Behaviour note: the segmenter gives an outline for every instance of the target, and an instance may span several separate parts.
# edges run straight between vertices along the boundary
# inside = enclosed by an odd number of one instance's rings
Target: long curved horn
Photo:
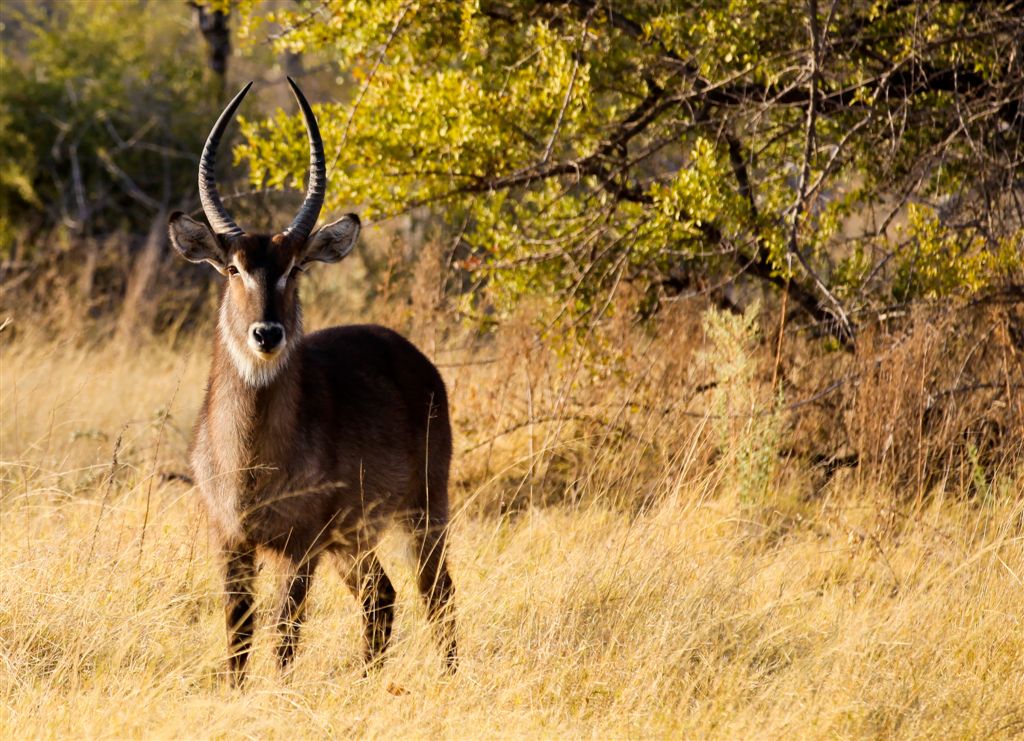
[[[305,199],[292,223],[284,231],[284,235],[294,235],[304,241],[310,234],[317,221],[325,199],[326,185],[326,163],[323,143],[315,117],[307,100],[293,79],[289,76],[287,80],[302,112],[310,148],[310,169],[309,180]]]
[[[216,152],[221,138],[237,109],[254,82],[250,81],[230,102],[219,117],[208,137],[200,159],[198,181],[200,197],[205,214],[215,234],[231,238],[243,235],[245,231],[237,226],[224,206],[217,191],[215,173]]]

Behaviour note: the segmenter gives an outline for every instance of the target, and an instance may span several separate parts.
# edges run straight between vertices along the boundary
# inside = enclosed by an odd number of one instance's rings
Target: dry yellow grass
[[[216,560],[189,486],[159,474],[184,469],[187,437],[206,371],[205,341],[184,341],[173,351],[157,342],[92,347],[20,337],[2,346],[2,493],[0,497],[0,733],[6,738],[45,737],[438,737],[999,738],[1024,734],[1024,473],[1006,480],[982,503],[937,496],[901,510],[888,509],[889,492],[847,478],[816,498],[800,495],[800,477],[775,473],[766,492],[745,492],[736,454],[709,455],[710,423],[644,412],[638,381],[618,380],[591,407],[627,410],[632,437],[594,428],[564,400],[581,370],[570,361],[558,363],[514,339],[446,355],[423,329],[418,341],[443,362],[453,399],[458,451],[451,560],[457,591],[462,663],[457,677],[445,678],[416,594],[400,537],[389,537],[384,560],[400,591],[395,643],[385,669],[365,679],[360,672],[358,607],[328,567],[316,584],[298,661],[285,677],[273,665],[268,620],[273,569],[261,574],[261,625],[252,680],[245,691],[232,691],[216,680],[225,649]],[[771,436],[735,428],[737,450]],[[672,363],[650,366],[664,392]],[[492,441],[491,437],[524,418],[535,423]],[[546,410],[574,423],[546,422]]]

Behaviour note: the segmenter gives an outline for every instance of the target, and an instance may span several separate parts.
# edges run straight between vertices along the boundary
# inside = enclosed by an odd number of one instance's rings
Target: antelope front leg
[[[290,570],[283,582],[279,619],[279,628],[281,635],[281,641],[278,648],[278,657],[281,668],[286,668],[293,658],[296,650],[308,592],[315,567],[315,561],[307,560]]]
[[[255,577],[255,551],[250,546],[237,549],[228,550],[225,555],[225,606],[228,640],[228,666],[229,678],[234,686],[239,686],[244,680],[245,668],[251,651],[254,631],[253,584]]]

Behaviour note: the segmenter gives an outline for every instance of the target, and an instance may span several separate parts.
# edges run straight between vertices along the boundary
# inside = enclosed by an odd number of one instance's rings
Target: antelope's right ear
[[[180,211],[175,211],[169,218],[169,234],[171,242],[178,253],[187,260],[194,263],[207,262],[220,272],[226,275],[227,265],[227,258],[223,249],[217,239],[207,226],[189,217]]]

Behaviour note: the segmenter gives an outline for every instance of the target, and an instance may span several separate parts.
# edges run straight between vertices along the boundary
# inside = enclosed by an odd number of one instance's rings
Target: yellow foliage
[[[978,231],[951,228],[944,226],[933,209],[912,203],[908,208],[906,232],[916,248],[907,252],[898,266],[893,291],[900,298],[919,296],[929,298],[940,298],[961,290],[971,293],[987,288],[1000,278],[1018,273],[1024,266],[1024,253],[1020,250],[1024,241],[1024,230],[1000,240],[994,250]]]

